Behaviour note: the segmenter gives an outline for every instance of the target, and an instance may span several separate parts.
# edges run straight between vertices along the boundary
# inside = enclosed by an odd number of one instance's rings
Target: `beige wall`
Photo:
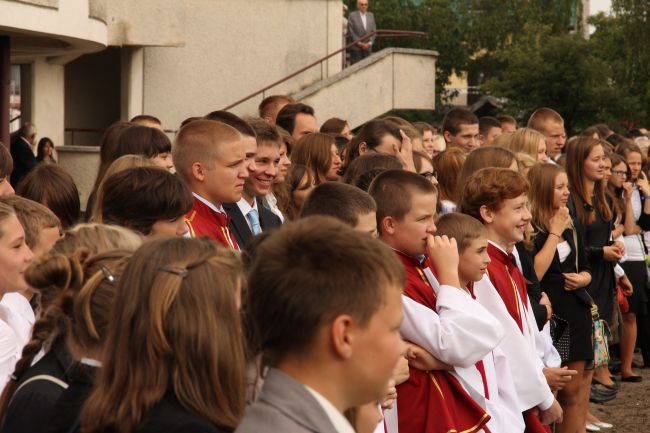
[[[31,69],[32,74],[31,105],[31,120],[37,127],[38,137],[48,136],[57,145],[63,144],[64,140],[64,114],[63,110],[64,98],[64,67],[60,65],[55,65],[48,63],[45,59],[40,59],[33,63]]]
[[[166,127],[175,129],[184,118],[219,109],[279,79],[341,47],[341,0],[192,0],[178,3],[186,6],[179,13],[183,18],[184,47],[145,47],[144,52],[144,112],[158,116]],[[321,68],[318,67],[292,80],[291,85],[278,86],[269,93],[293,93],[321,78]],[[323,67],[324,77],[340,72],[341,58],[337,57]],[[238,114],[255,114],[259,99],[233,110]]]
[[[178,46],[183,44],[185,38],[183,25],[185,21],[185,11],[192,6],[193,0],[90,0],[94,10],[104,14],[109,25],[108,30],[108,44],[118,46],[129,45]],[[240,0],[231,2],[236,5]],[[210,0],[210,4],[216,1]]]
[[[342,117],[354,128],[371,119],[394,109],[424,109],[431,110],[435,108],[435,66],[437,53],[433,51],[393,48],[384,50],[361,62],[356,64],[324,82],[316,84],[293,96],[314,107],[319,125],[331,117]]]

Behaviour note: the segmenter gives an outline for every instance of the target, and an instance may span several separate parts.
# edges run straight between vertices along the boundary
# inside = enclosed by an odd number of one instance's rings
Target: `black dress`
[[[586,225],[581,223],[573,212],[572,215],[579,234],[584,240],[584,248],[591,272],[592,279],[587,291],[598,307],[600,317],[611,324],[616,296],[616,289],[614,269],[615,263],[604,260],[604,254],[603,247],[612,245],[611,237],[612,225],[612,220],[604,220],[599,208],[598,200],[592,199],[595,221]],[[569,210],[576,209],[570,199],[569,204]]]
[[[176,397],[173,392],[167,392],[163,397],[161,401],[157,403],[145,417],[141,425],[136,429],[134,433],[230,433],[234,430],[215,425],[208,420],[200,416],[185,408]],[[65,430],[80,433],[80,427],[77,423],[75,430]],[[87,390],[84,401],[92,390],[92,386]],[[78,396],[82,396],[81,392]]]
[[[31,366],[19,381],[18,386],[25,384],[13,396],[7,409],[4,424],[3,422],[1,433],[11,433],[42,432],[45,428],[58,398],[64,391],[65,387],[50,380],[40,379],[26,382],[32,378],[43,375],[51,376],[67,384],[69,380],[68,376],[72,362],[71,358],[65,344],[64,338],[60,337],[54,343],[46,355],[35,364]]]
[[[576,249],[574,243],[572,230],[568,229],[563,232],[563,240],[567,241],[571,249],[570,253],[562,263],[556,248],[550,265],[540,282],[542,290],[548,295],[555,315],[567,322],[570,336],[569,349],[569,357],[564,361],[569,362],[586,360],[587,361],[593,360],[594,354],[592,343],[592,331],[591,302],[585,288],[570,291],[564,289],[565,281],[563,273],[578,273],[590,270],[583,247],[578,250],[578,269],[576,269]],[[542,249],[548,238],[549,234],[545,231],[539,231],[536,235],[534,241],[534,255]],[[579,234],[578,243],[583,243]]]
[[[48,433],[67,433],[73,431],[78,431],[80,411],[87,398],[92,390],[95,378],[98,368],[76,362],[72,367],[69,374],[69,386],[61,395],[54,406],[47,430],[44,430]]]
[[[183,407],[173,392],[167,392],[161,401],[153,407],[141,427],[137,429],[137,433],[224,433],[232,431],[232,430],[217,426],[206,419],[198,415]]]

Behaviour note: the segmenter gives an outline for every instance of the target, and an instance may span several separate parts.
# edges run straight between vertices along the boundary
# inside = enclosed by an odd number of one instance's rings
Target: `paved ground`
[[[614,424],[614,428],[609,430],[602,430],[600,431],[611,433],[650,433],[650,369],[640,369],[636,372],[644,377],[643,382],[637,383],[623,383],[616,399],[604,404],[591,404],[592,413],[596,414],[601,420]]]

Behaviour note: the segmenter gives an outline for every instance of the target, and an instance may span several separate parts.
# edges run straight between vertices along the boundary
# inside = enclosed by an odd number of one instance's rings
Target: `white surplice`
[[[505,332],[505,337],[500,344],[500,348],[508,360],[521,411],[537,407],[542,410],[550,408],[554,401],[554,397],[542,371],[544,365],[537,351],[536,339],[539,333],[531,307],[530,300],[525,307],[519,298],[519,310],[525,312],[522,316],[523,332],[519,327],[517,323],[510,315],[501,297],[487,275],[481,280],[474,284],[474,294],[479,302],[499,320]]]
[[[523,432],[525,427],[507,359],[499,347],[504,334],[503,326],[486,309],[473,299],[467,291],[450,286],[440,285],[431,271],[426,269],[425,274],[437,296],[437,313],[407,297],[403,297],[405,319],[400,331],[405,339],[419,345],[441,361],[454,366],[453,374],[472,398],[485,409],[491,418],[487,425],[491,432]],[[482,360],[490,399],[486,399],[483,379],[475,364]]]

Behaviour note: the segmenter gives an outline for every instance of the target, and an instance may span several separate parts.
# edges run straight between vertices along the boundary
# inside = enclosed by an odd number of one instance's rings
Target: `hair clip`
[[[188,277],[187,276],[189,272],[187,268],[176,267],[170,266],[162,266],[157,269],[160,271],[173,274],[179,276],[182,278]]]
[[[109,268],[104,265],[100,265],[100,269],[104,275],[105,279],[111,284],[113,284],[116,282],[116,278]]]

